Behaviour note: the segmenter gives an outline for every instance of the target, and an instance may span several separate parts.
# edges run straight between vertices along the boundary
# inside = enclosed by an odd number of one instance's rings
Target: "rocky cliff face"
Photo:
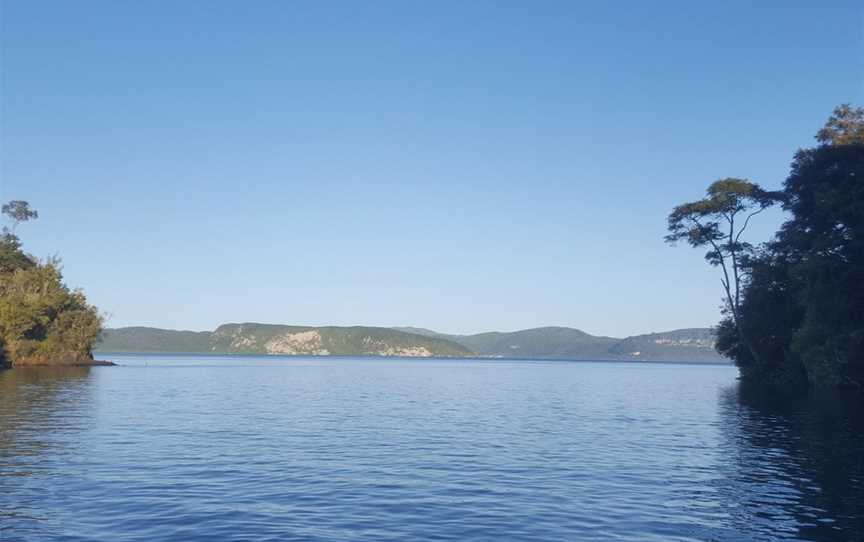
[[[310,331],[288,332],[277,335],[267,341],[264,345],[265,350],[270,354],[288,354],[329,355],[330,353],[323,345],[320,331],[316,330],[308,330]]]
[[[470,356],[471,352],[462,346],[443,339],[432,338],[385,328],[363,327],[310,327],[255,324],[226,324],[218,328],[213,334],[211,352],[240,352],[291,355],[356,355],[422,357],[445,357]]]

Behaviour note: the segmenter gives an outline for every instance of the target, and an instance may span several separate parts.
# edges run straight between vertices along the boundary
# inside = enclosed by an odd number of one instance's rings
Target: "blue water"
[[[613,541],[864,540],[864,428],[861,405],[804,398],[788,403],[750,395],[737,387],[735,369],[729,366],[672,364],[152,356],[108,356],[122,366],[59,370],[17,369],[0,373],[0,541],[253,541],[282,540],[327,541],[449,540],[468,541]]]

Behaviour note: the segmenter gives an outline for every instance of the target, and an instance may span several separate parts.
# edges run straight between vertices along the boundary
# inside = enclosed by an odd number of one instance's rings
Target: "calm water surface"
[[[0,540],[35,541],[302,540],[306,541],[517,540],[617,541],[864,540],[864,426],[861,403],[823,402],[811,398],[782,402],[739,391],[733,367],[668,364],[271,358],[236,357],[107,356],[123,366],[64,370],[16,370],[0,372]]]

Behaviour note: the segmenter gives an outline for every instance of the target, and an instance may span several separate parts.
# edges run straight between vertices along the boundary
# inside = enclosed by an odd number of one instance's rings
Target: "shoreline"
[[[117,366],[117,364],[113,362],[105,360],[91,360],[93,361],[68,364],[56,364],[44,363],[40,364],[4,365],[0,365],[0,370],[9,370],[19,368],[68,368],[73,367],[77,368],[86,367],[113,366]]]
[[[443,356],[386,356],[362,354],[342,355],[284,354],[251,353],[177,352],[110,352],[106,351],[99,353],[104,356],[124,356],[145,357],[149,356],[184,357],[197,357],[218,358],[222,357],[292,359],[320,359],[345,360],[358,358],[373,360],[415,360],[468,361],[507,362],[520,361],[543,362],[576,362],[601,363],[667,364],[709,365],[728,366],[735,366],[731,361],[723,360],[686,360],[638,359],[562,358],[475,356],[465,357]]]

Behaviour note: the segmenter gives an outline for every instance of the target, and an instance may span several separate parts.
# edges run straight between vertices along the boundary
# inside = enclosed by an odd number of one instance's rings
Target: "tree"
[[[34,259],[21,250],[21,246],[17,237],[9,235],[10,236],[0,236],[0,273],[13,271],[17,269],[26,269],[34,266],[36,263]]]
[[[30,208],[29,203],[22,200],[14,200],[7,203],[2,206],[2,214],[10,218],[13,224],[11,230],[4,228],[4,233],[8,235],[14,235],[18,225],[21,223],[38,218],[38,212]]]
[[[795,330],[790,348],[799,355],[811,382],[823,387],[843,386],[854,387],[864,390],[864,266],[864,139],[861,143],[826,145],[798,152],[784,188],[788,197],[784,206],[792,215],[778,233],[776,244],[794,257],[790,278],[796,285],[795,294],[804,311],[804,318]],[[864,132],[864,122],[859,121],[858,130]]]
[[[747,229],[752,218],[783,198],[779,193],[766,191],[756,184],[744,179],[726,178],[713,182],[708,188],[704,199],[676,206],[668,217],[668,234],[664,239],[671,245],[683,239],[695,248],[710,247],[704,258],[713,266],[719,266],[722,271],[721,284],[725,293],[725,302],[741,341],[756,359],[758,355],[751,341],[747,339],[741,320],[741,291],[744,284],[744,267],[753,250],[752,245],[742,240],[742,236]]]
[[[864,108],[857,107],[853,107],[849,104],[843,104],[835,108],[831,116],[822,129],[820,129],[815,138],[821,143],[827,145],[841,145],[860,144],[864,143]]]
[[[90,360],[92,347],[100,331],[102,320],[97,310],[87,303],[85,296],[79,291],[68,288],[64,283],[56,261],[50,260],[27,269],[19,269],[10,273],[0,273],[0,337],[7,355],[14,365],[56,365],[84,363]]]
[[[774,385],[786,388],[798,388],[809,380],[798,355],[791,348],[792,339],[803,318],[803,310],[796,294],[800,287],[791,271],[790,256],[774,243],[770,243],[746,262],[747,281],[743,289],[739,314],[744,335],[750,340],[749,346],[742,342],[736,325],[727,310],[716,330],[716,349],[722,354],[734,360],[741,373],[742,380]],[[751,348],[757,355],[753,355]]]

